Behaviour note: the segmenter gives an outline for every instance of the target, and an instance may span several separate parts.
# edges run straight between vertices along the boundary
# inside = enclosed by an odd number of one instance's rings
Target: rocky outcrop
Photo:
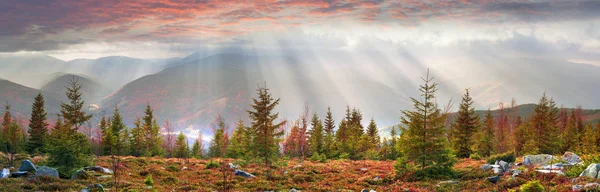
[[[544,166],[551,162],[554,158],[554,156],[552,155],[544,154],[541,154],[537,155],[527,155],[523,157],[523,166]]]
[[[52,168],[44,166],[38,166],[37,169],[36,173],[35,171],[35,176],[45,176],[59,178],[59,174],[57,169]]]
[[[10,177],[10,170],[6,168],[4,168],[0,173],[0,179],[6,178]]]
[[[18,170],[18,171],[23,172],[35,172],[36,170],[36,168],[34,164],[29,160],[23,160],[21,163],[21,165]]]
[[[580,177],[584,176],[592,178],[598,178],[598,173],[600,170],[600,164],[591,163],[580,175]]]
[[[234,173],[234,175],[239,176],[245,177],[248,178],[254,178],[255,176],[251,174],[244,171],[239,170],[235,170]]]
[[[574,153],[570,152],[565,152],[561,158],[565,163],[565,164],[570,165],[574,165],[582,163],[583,161],[579,156]]]
[[[114,172],[112,170],[99,166],[92,166],[90,167],[84,167],[84,170],[87,171],[93,171],[98,173],[102,173],[111,174]]]
[[[497,176],[487,177],[486,180],[488,181],[495,184],[500,180],[500,177],[496,175]]]

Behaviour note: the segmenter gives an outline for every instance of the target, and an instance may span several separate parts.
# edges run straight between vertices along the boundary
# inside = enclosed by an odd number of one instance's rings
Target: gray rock
[[[498,162],[497,160],[496,165],[500,165],[504,173],[505,172],[509,170],[509,164],[506,162],[502,160],[499,161]]]
[[[231,163],[228,163],[230,169],[236,169],[240,166]]]
[[[559,175],[563,175],[564,174],[562,170],[537,170],[537,172],[542,173],[554,173]]]
[[[90,176],[86,171],[82,170],[77,170],[76,172],[72,174],[71,179],[88,179]]]
[[[584,176],[592,178],[598,178],[598,172],[600,169],[600,164],[596,164],[592,163],[580,174],[580,177]]]
[[[370,192],[366,189],[362,189],[361,192]]]
[[[581,185],[573,185],[572,187],[572,191],[575,192],[579,192],[583,190],[583,186]]]
[[[566,162],[566,164],[571,165],[575,165],[583,162],[583,161],[579,156],[574,153],[570,152],[565,152],[562,157],[562,160]]]
[[[244,171],[239,170],[235,170],[234,173],[234,175],[239,176],[245,177],[248,178],[254,178],[255,176],[251,174]]]
[[[546,165],[554,159],[554,156],[552,155],[544,154],[540,154],[538,155],[527,155],[523,157],[523,165],[526,166],[542,166]]]
[[[99,180],[105,180],[113,178],[112,177],[112,175],[103,175],[96,178]]]
[[[376,181],[380,180],[380,176],[376,176],[372,179]]]
[[[6,168],[2,169],[2,172],[0,172],[0,179],[5,178],[11,177],[10,176],[10,170]]]
[[[52,168],[44,166],[38,166],[37,169],[36,173],[35,171],[35,176],[46,176],[59,178],[59,174],[57,170],[57,169]]]
[[[497,176],[487,177],[486,180],[488,181],[495,184],[500,180],[500,177],[496,175]]]
[[[300,190],[295,190],[297,189],[293,188],[288,192],[300,192]]]
[[[113,171],[109,169],[99,166],[93,166],[89,167],[84,167],[84,170],[87,171],[93,171],[99,173],[113,174]]]
[[[103,192],[104,190],[103,186],[100,184],[89,185],[86,189],[81,190],[81,192]]]
[[[443,181],[439,182],[436,186],[438,186],[438,187],[442,185],[451,184],[458,184],[458,181],[454,180],[446,180],[448,181]]]
[[[584,189],[588,190],[591,189],[598,189],[596,188],[600,187],[600,184],[598,183],[587,183],[586,185],[585,183]]]
[[[485,171],[489,170],[493,168],[490,164],[485,164],[481,166],[480,169]]]
[[[29,160],[24,160],[21,162],[21,166],[19,167],[18,171],[22,172],[23,171],[28,172],[32,172],[36,171],[35,165]]]
[[[512,178],[514,178],[518,176],[521,172],[520,170],[513,170],[512,173]]]
[[[11,173],[11,177],[16,178],[20,177],[24,177],[28,176],[29,172],[23,171],[19,171],[17,172],[13,172]]]
[[[365,168],[360,168],[360,171],[367,171],[369,169]]]
[[[375,190],[371,190],[368,192],[377,192]]]
[[[560,163],[556,163],[556,164],[547,165],[539,167],[538,169],[549,170],[564,170],[564,164]]]

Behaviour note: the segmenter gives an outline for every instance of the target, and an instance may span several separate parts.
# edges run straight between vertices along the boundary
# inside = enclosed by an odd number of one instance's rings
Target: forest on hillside
[[[171,124],[167,120],[160,125],[153,113],[152,103],[148,103],[143,116],[136,119],[133,127],[127,127],[116,106],[111,117],[102,117],[98,125],[92,125],[88,123],[91,116],[82,109],[85,105],[78,80],[74,77],[67,86],[66,99],[61,105],[61,112],[56,122],[49,123],[44,107],[44,97],[40,92],[32,103],[31,117],[27,125],[20,124],[11,113],[10,103],[6,104],[1,126],[0,139],[3,153],[2,166],[7,167],[2,176],[34,178],[58,177],[62,179],[48,179],[53,182],[78,178],[80,174],[88,174],[90,167],[101,165],[109,168],[113,178],[108,186],[116,190],[141,187],[147,189],[164,190],[169,188],[154,187],[153,178],[165,177],[166,173],[141,173],[140,161],[144,164],[164,164],[159,159],[180,159],[167,162],[176,164],[173,172],[202,167],[209,170],[207,174],[217,175],[218,184],[203,186],[193,186],[184,178],[176,178],[165,186],[176,185],[179,180],[186,180],[187,191],[220,190],[224,191],[281,189],[294,186],[308,190],[333,190],[344,185],[326,186],[322,182],[315,188],[294,184],[316,182],[312,175],[326,174],[314,167],[342,162],[346,169],[357,169],[362,173],[369,173],[369,169],[386,168],[379,172],[375,181],[362,185],[356,183],[365,179],[356,178],[346,181],[354,188],[369,187],[386,190],[404,189],[409,190],[440,190],[445,188],[419,188],[418,182],[469,180],[469,173],[474,179],[490,175],[476,168],[465,171],[464,164],[484,162],[496,165],[502,162],[514,164],[517,157],[531,157],[540,154],[559,155],[569,151],[581,155],[587,162],[583,164],[572,164],[564,170],[567,176],[578,175],[589,163],[599,163],[595,155],[600,152],[600,123],[594,123],[584,120],[584,112],[581,108],[573,109],[559,108],[554,100],[544,93],[533,107],[533,114],[525,116],[516,108],[514,101],[508,108],[501,104],[495,115],[489,110],[482,115],[474,110],[472,98],[467,88],[459,105],[459,112],[452,114],[448,111],[449,106],[441,106],[436,103],[437,84],[428,72],[423,84],[417,88],[422,93],[411,98],[414,108],[402,110],[403,116],[399,118],[400,126],[392,127],[388,137],[380,136],[378,125],[372,118],[367,125],[362,125],[363,115],[360,109],[347,106],[344,118],[340,120],[334,119],[330,108],[323,114],[311,113],[307,105],[301,116],[291,122],[279,118],[276,108],[284,100],[272,95],[267,87],[258,87],[254,98],[247,111],[249,122],[239,121],[235,127],[226,127],[230,119],[216,118],[212,126],[214,135],[208,146],[204,146],[201,134],[191,145],[183,133],[175,133]],[[305,161],[312,166],[310,175],[303,179],[295,175],[289,178],[292,184],[276,184],[285,179],[284,169],[292,167],[290,161],[301,164]],[[529,174],[522,177],[539,179],[495,188],[499,191],[517,189],[524,191],[530,185],[543,187],[538,176]],[[9,170],[20,162],[22,166],[32,162],[43,165],[37,171]],[[541,182],[549,189],[563,189],[561,183],[543,177]],[[140,172],[144,184],[134,185],[128,178],[133,170]],[[251,179],[260,176],[260,183],[246,184],[238,177]],[[492,184],[478,182],[485,189],[494,188]],[[100,132],[101,138],[94,138],[92,132]],[[43,174],[40,170],[50,169],[50,174]],[[149,158],[156,163],[148,163]],[[417,182],[408,184],[402,182]]]

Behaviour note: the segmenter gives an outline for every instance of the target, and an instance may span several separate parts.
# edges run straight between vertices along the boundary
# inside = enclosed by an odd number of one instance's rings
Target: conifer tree
[[[252,110],[248,111],[251,121],[251,128],[255,135],[254,143],[255,143],[254,149],[256,154],[263,159],[266,169],[266,176],[267,180],[270,179],[270,167],[273,159],[277,157],[279,153],[279,144],[284,133],[280,128],[285,124],[285,120],[279,123],[275,122],[280,114],[274,112],[274,108],[279,104],[280,99],[274,99],[269,92],[269,89],[265,87],[260,87],[257,89],[258,97],[253,99],[253,104],[251,104]]]
[[[428,72],[423,84],[419,89],[422,93],[423,98],[419,100],[412,98],[414,109],[413,111],[404,110],[400,121],[405,125],[401,134],[405,138],[402,143],[403,149],[404,159],[415,164],[421,170],[430,170],[451,174],[455,160],[451,153],[447,143],[445,122],[446,117],[438,107],[434,104],[435,98],[435,94],[437,90],[437,84],[432,82],[433,78],[430,78]]]
[[[455,121],[455,127],[452,142],[453,140],[453,149],[457,157],[466,158],[470,156],[472,152],[471,148],[473,144],[473,134],[477,132],[479,119],[475,112],[473,105],[473,101],[469,93],[469,89],[466,89]]]
[[[4,141],[2,144],[2,151],[9,155],[8,159],[9,163],[9,167],[14,166],[15,156],[17,153],[23,151],[21,143],[24,138],[22,133],[22,129],[17,122],[13,120],[10,111],[11,106],[7,104],[5,109],[6,109],[4,116],[2,125],[4,130],[3,131]]]
[[[596,143],[598,136],[596,132],[591,124],[589,124],[585,126],[583,135],[585,135],[585,137],[581,137],[581,147],[579,151],[580,152],[586,154],[593,154],[597,152],[598,151],[598,147]]]
[[[292,127],[289,133],[285,138],[283,142],[283,154],[289,157],[300,157],[300,148],[299,143],[301,131],[299,120],[297,120],[292,126]]]
[[[565,132],[563,132],[562,140],[563,144],[563,151],[572,151],[574,152],[579,150],[579,141],[580,143],[579,135],[579,131],[577,125],[576,113],[572,112],[570,117],[568,120]]]
[[[485,157],[489,156],[494,153],[496,144],[495,136],[494,119],[492,115],[490,110],[488,110],[483,121],[483,125],[478,133],[477,139],[478,137],[479,141],[478,139],[475,144],[476,146],[476,150],[479,155]]]
[[[325,139],[324,144],[324,153],[326,157],[331,158],[334,156],[335,146],[335,135],[334,131],[335,127],[335,119],[334,121],[332,114],[331,109],[332,108],[328,107],[326,115],[324,122]]]
[[[340,123],[336,132],[336,146],[337,150],[340,154],[338,155],[349,155],[350,151],[351,151],[350,147],[348,143],[350,132],[346,119],[343,119]]]
[[[203,143],[202,136],[201,132],[200,132],[197,139],[195,141],[191,150],[190,156],[194,158],[196,158],[201,159],[203,156],[203,146],[202,141]]]
[[[66,95],[68,99],[67,103],[62,102],[61,107],[61,113],[66,125],[71,125],[76,133],[79,129],[79,127],[89,120],[93,116],[87,114],[83,111],[84,103],[82,99],[82,95],[80,91],[82,86],[79,82],[79,78],[74,77],[70,81],[70,85],[67,89]]]
[[[499,111],[497,123],[495,132],[496,136],[496,150],[494,150],[498,153],[502,153],[507,152],[511,145],[509,135],[510,135],[509,122],[509,118],[508,118],[506,110],[503,103],[500,103],[499,107]]]
[[[149,104],[147,104],[144,117],[142,119],[142,129],[144,133],[145,137],[145,141],[146,147],[144,156],[162,156],[164,152],[162,148],[162,138],[160,134],[160,128],[158,125],[157,121],[153,115],[153,111]]]
[[[375,122],[373,118],[371,118],[369,125],[368,125],[366,134],[368,138],[368,149],[373,149],[378,147],[380,142],[380,138],[378,132],[377,124]]]
[[[46,114],[44,107],[44,99],[42,94],[38,92],[38,94],[35,98],[32,108],[31,117],[29,121],[29,127],[28,134],[29,132],[29,137],[27,145],[27,151],[31,154],[44,153],[44,148],[47,142],[48,130],[48,124],[46,121],[47,119]]]
[[[397,139],[396,126],[392,126],[391,130],[390,131],[390,137],[389,141],[390,149],[390,154],[388,158],[387,156],[387,159],[394,160],[398,158],[399,154],[398,146],[397,148],[396,146],[398,142]]]
[[[146,150],[145,136],[141,125],[141,121],[139,117],[138,116],[134,122],[135,127],[130,130],[131,134],[129,139],[130,149],[130,154],[133,156],[139,157],[140,156],[144,156],[144,154],[148,154]]]
[[[312,130],[309,132],[310,136],[309,145],[312,153],[322,154],[324,150],[324,134],[323,127],[322,123],[317,114],[318,113],[314,113],[312,118],[311,121]]]
[[[174,157],[179,158],[189,158],[190,154],[188,153],[190,153],[186,138],[182,131],[180,132],[178,136],[175,144]]]
[[[164,138],[164,148],[166,151],[166,156],[169,158],[173,157],[174,150],[175,146],[175,141],[174,132],[172,127],[168,120],[165,120],[163,125],[164,133],[165,133]]]
[[[537,148],[541,153],[552,154],[558,153],[560,149],[559,131],[556,125],[556,121],[558,113],[558,110],[553,100],[547,98],[545,92],[542,97],[534,109],[534,113],[531,118],[531,123],[533,138],[535,142]]]
[[[112,116],[111,120],[111,124],[109,128],[111,136],[112,144],[111,149],[111,155],[116,155],[121,156],[126,155],[129,151],[128,144],[127,146],[127,141],[129,137],[127,130],[127,128],[123,122],[123,121],[118,108],[116,107],[115,107],[113,116]]]
[[[11,107],[7,102],[5,106],[5,112],[3,116],[2,127],[2,132],[1,130],[2,136],[0,139],[0,144],[5,145],[8,139],[8,134],[10,130],[10,126],[13,120],[11,113]],[[5,146],[1,147],[4,148],[4,147]],[[2,150],[4,150],[3,148]]]
[[[210,144],[208,153],[210,157],[225,157],[225,152],[227,151],[228,139],[225,128],[225,123],[222,117],[219,116],[216,121],[216,125],[213,125],[214,135],[212,140]]]
[[[232,136],[229,141],[230,143],[228,147],[228,155],[226,156],[233,158],[243,158],[247,156],[248,147],[247,147],[250,142],[250,138],[246,137],[249,135],[245,132],[248,132],[247,128],[244,124],[243,120],[239,120],[237,124]]]
[[[101,119],[99,126],[99,127],[102,134],[101,140],[102,138],[102,154],[105,155],[110,155],[112,152],[112,148],[114,145],[114,141],[113,134],[110,128],[110,122],[105,119],[104,115]]]
[[[522,155],[521,151],[523,150],[527,141],[530,140],[530,136],[529,129],[530,123],[528,122],[523,122],[525,123],[520,123],[517,127],[513,137],[515,138],[515,151],[517,156],[518,156]]]
[[[81,87],[77,78],[73,77],[70,81],[70,85],[67,89],[66,94],[69,102],[61,104],[61,121],[65,120],[63,125],[55,127],[55,128],[50,135],[50,144],[51,146],[49,150],[49,165],[57,168],[62,177],[67,177],[78,168],[89,165],[91,148],[86,136],[78,131],[80,126],[91,118],[93,116],[86,114],[83,110],[84,102],[80,91]]]

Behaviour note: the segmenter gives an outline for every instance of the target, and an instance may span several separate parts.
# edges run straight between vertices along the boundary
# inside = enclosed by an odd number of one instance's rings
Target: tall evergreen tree
[[[47,141],[48,129],[47,116],[46,118],[47,113],[45,112],[44,105],[44,99],[42,94],[38,93],[34,100],[32,108],[31,117],[29,121],[29,127],[28,134],[29,132],[29,137],[27,145],[27,150],[30,154],[43,153]]]
[[[182,131],[180,132],[177,138],[175,145],[174,153],[174,157],[179,158],[189,158],[190,154],[190,153],[186,138]]]
[[[198,158],[199,159],[203,158],[203,143],[202,136],[201,132],[200,132],[197,139],[195,141],[191,150],[190,156],[194,158]]]
[[[581,137],[581,147],[579,151],[580,152],[586,154],[593,154],[597,152],[598,151],[598,147],[596,144],[597,138],[598,140],[598,134],[597,136],[596,131],[591,124],[589,124],[585,126],[583,135],[585,135],[585,137]]]
[[[280,99],[274,99],[269,92],[269,89],[265,87],[259,87],[257,90],[258,94],[258,98],[254,98],[251,106],[253,110],[248,111],[251,120],[252,130],[256,136],[254,140],[255,145],[254,147],[256,154],[263,159],[266,169],[266,178],[270,180],[270,167],[273,159],[277,157],[279,153],[279,144],[284,133],[280,128],[285,124],[285,121],[277,123],[275,122],[280,114],[274,112],[274,108],[279,104]]]
[[[213,138],[210,144],[208,154],[211,157],[225,157],[227,149],[228,141],[228,137],[226,133],[224,119],[219,116],[216,121],[216,125],[213,126],[214,134]]]
[[[378,146],[380,142],[380,137],[378,133],[378,130],[377,125],[372,117],[368,126],[366,134],[368,138],[368,141],[369,149],[373,149],[374,147],[378,147]]]
[[[429,170],[441,171],[449,174],[453,171],[452,167],[455,161],[448,146],[448,141],[446,137],[446,129],[445,125],[446,115],[434,104],[435,98],[435,94],[437,90],[437,84],[432,82],[433,78],[429,78],[429,71],[424,79],[424,85],[421,85],[419,89],[422,94],[422,100],[412,98],[414,109],[413,111],[404,110],[400,121],[405,125],[402,132],[403,142],[402,144],[403,148],[404,159],[415,164],[422,170],[426,169]]]
[[[390,137],[389,141],[390,149],[390,154],[388,158],[387,156],[387,159],[394,160],[398,158],[399,154],[398,146],[397,148],[396,146],[398,142],[397,137],[396,126],[392,126],[391,130],[390,131]]]
[[[82,98],[81,89],[82,85],[78,83],[79,79],[74,76],[70,81],[70,86],[66,87],[67,89],[66,95],[68,99],[67,103],[62,102],[61,107],[61,112],[62,116],[66,122],[65,124],[73,126],[76,133],[80,126],[84,123],[91,119],[92,115],[87,114],[83,111],[84,103]]]
[[[475,149],[480,156],[484,156],[485,157],[489,156],[495,152],[496,141],[495,136],[494,119],[492,115],[490,110],[488,110],[483,121],[483,125],[478,133],[477,139],[478,137],[478,139],[475,144],[476,145]]]
[[[145,156],[162,156],[164,152],[162,148],[162,138],[160,134],[160,128],[158,125],[157,121],[153,115],[153,110],[148,103],[145,109],[145,114],[142,119],[142,128],[145,138],[146,149],[145,150],[146,154],[142,154]]]
[[[326,115],[324,122],[325,139],[324,144],[324,153],[328,158],[332,158],[334,156],[335,146],[335,135],[334,131],[335,127],[335,119],[334,121],[332,114],[331,109],[332,108],[328,107]]]
[[[139,117],[138,116],[134,122],[135,127],[131,129],[131,134],[129,139],[130,149],[130,154],[133,156],[139,157],[140,156],[144,156],[144,154],[148,154],[146,150],[145,136],[141,125],[141,121]]]
[[[470,95],[468,89],[466,89],[455,121],[455,127],[452,142],[453,140],[453,149],[457,157],[466,158],[470,156],[472,152],[471,148],[473,144],[473,134],[477,132],[478,124],[479,120],[477,115],[475,114],[475,110],[473,106],[473,100]]]
[[[577,124],[576,113],[572,112],[570,117],[568,120],[565,132],[562,132],[563,151],[578,151],[579,153],[579,141],[580,143],[579,135],[580,133],[578,129]]]
[[[111,124],[109,128],[112,140],[111,155],[127,155],[129,151],[128,145],[127,143],[129,136],[127,130],[127,128],[123,122],[123,121],[118,108],[116,107],[115,107],[113,116],[112,116],[111,120]]]
[[[558,110],[553,100],[547,98],[545,92],[542,97],[534,109],[534,113],[531,118],[531,123],[533,138],[537,147],[541,153],[552,154],[558,153],[560,149],[559,131],[557,125],[556,121],[558,113]]]
[[[289,157],[295,158],[300,157],[300,145],[299,147],[300,133],[301,129],[299,119],[292,124],[292,128],[290,130],[289,134],[287,134],[283,142],[283,148],[282,150],[283,154]]]
[[[243,120],[239,120],[237,124],[232,136],[230,139],[227,154],[228,152],[227,156],[233,158],[243,158],[247,156],[248,155],[247,150],[248,152],[248,145],[250,142],[250,138],[246,137],[248,136],[247,132],[248,132],[247,128],[244,124]]]
[[[311,124],[312,128],[309,133],[310,136],[309,145],[312,153],[315,153],[322,154],[324,150],[324,136],[323,125],[317,114],[318,113],[314,113],[312,118],[311,120]]]
[[[2,149],[5,153],[9,155],[8,159],[10,167],[14,166],[15,155],[23,150],[21,143],[24,138],[22,133],[22,129],[16,121],[14,121],[10,113],[10,105],[7,104],[6,107],[3,124],[4,133],[3,134],[4,138],[4,142],[2,144]]]
[[[5,112],[3,116],[2,126],[2,130],[1,133],[2,137],[0,137],[0,144],[5,145],[5,141],[6,143],[8,139],[7,139],[9,131],[10,131],[10,126],[13,120],[11,113],[11,107],[7,102],[5,106]],[[1,147],[3,148],[5,147]],[[5,149],[1,149],[3,150]]]
[[[112,148],[114,145],[114,140],[113,136],[112,129],[110,129],[110,120],[107,121],[105,116],[104,118],[104,115],[101,119],[99,126],[102,136],[101,138],[102,152],[103,155],[108,155],[112,154]]]

